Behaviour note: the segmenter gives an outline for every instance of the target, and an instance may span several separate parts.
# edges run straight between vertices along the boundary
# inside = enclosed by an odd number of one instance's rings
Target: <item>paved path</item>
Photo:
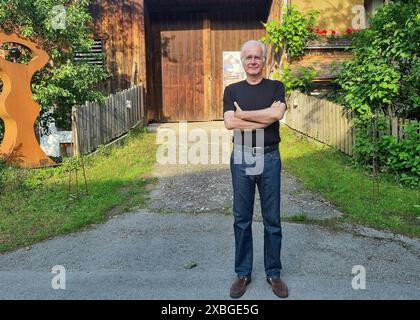
[[[171,166],[157,165],[153,173],[160,179],[151,194],[150,207],[113,218],[106,223],[86,231],[52,239],[32,246],[30,250],[21,249],[11,253],[0,255],[0,299],[229,299],[228,292],[230,284],[234,277],[233,270],[234,245],[233,238],[233,220],[230,214],[231,191],[229,170],[226,164],[202,166]],[[336,231],[317,225],[283,222],[283,243],[282,260],[284,267],[282,274],[290,289],[290,299],[420,299],[420,240],[360,227],[346,227],[344,231]],[[341,214],[320,197],[307,191],[291,176],[283,171],[282,188],[282,213],[284,217],[304,212],[314,219],[327,219]],[[258,212],[253,225],[254,241],[254,266],[253,281],[242,299],[277,299],[264,279],[263,256],[263,228]],[[54,265],[63,265],[66,270],[66,290],[54,290],[51,285],[54,275],[50,272]],[[356,290],[352,289],[352,268],[356,265],[362,265],[366,270],[366,290]],[[201,123],[200,127],[220,127],[220,123]],[[184,266],[192,262],[197,263],[196,267],[187,270]]]

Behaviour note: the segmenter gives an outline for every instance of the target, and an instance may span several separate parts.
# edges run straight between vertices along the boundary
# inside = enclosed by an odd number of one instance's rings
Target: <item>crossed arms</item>
[[[286,105],[279,101],[275,101],[270,107],[263,109],[259,110],[247,111],[243,111],[240,107],[237,102],[233,102],[236,108],[236,111],[228,111],[224,113],[224,120],[226,129],[230,130],[234,129],[238,129],[242,130],[249,129],[255,130],[256,129],[262,129],[277,121],[281,120],[284,116],[286,109]]]

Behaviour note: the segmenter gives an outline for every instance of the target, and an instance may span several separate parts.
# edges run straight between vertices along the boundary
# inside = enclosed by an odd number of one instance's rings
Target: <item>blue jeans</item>
[[[251,175],[245,170],[256,165],[245,163],[244,154],[252,152],[247,150],[234,149],[231,156],[230,165],[232,177],[233,191],[233,206],[235,245],[235,273],[240,277],[251,276],[253,263],[253,249],[252,222],[255,194],[255,185],[257,185],[259,190],[264,228],[264,263],[266,275],[270,277],[279,277],[282,266],[280,257],[282,238],[282,231],[280,217],[280,203],[281,161],[279,149],[265,154],[259,154],[261,161],[264,165],[261,174]],[[237,159],[242,159],[242,163],[238,163]]]

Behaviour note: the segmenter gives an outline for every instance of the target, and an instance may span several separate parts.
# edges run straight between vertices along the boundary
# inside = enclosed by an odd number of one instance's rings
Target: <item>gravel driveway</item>
[[[229,167],[224,163],[215,165],[156,165],[153,174],[159,179],[151,193],[148,207],[137,211],[114,217],[104,224],[96,226],[89,230],[60,237],[33,245],[30,249],[22,249],[0,256],[0,299],[229,299],[229,286],[234,277],[233,266],[234,250],[233,219],[230,214],[232,197]],[[282,258],[283,266],[282,277],[289,286],[291,299],[420,299],[420,241],[399,235],[356,226],[344,226],[339,231],[316,224],[304,224],[283,222],[283,243]],[[282,176],[282,215],[285,221],[287,217],[303,213],[314,220],[332,219],[342,214],[320,196],[304,189],[294,177],[283,171]],[[254,241],[254,267],[253,280],[242,299],[278,299],[265,281],[263,263],[263,228],[257,200],[253,227]],[[366,289],[352,289],[353,266],[363,266],[366,272]],[[53,289],[52,282],[56,283],[54,276],[63,275],[62,269],[57,275],[50,272],[56,264],[65,267],[65,289]],[[221,122],[195,123],[192,127],[210,129],[223,127]],[[175,124],[165,124],[165,127],[177,129]]]

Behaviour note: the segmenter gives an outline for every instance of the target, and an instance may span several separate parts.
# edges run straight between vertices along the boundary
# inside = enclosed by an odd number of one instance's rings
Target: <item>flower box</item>
[[[305,49],[344,49],[349,48],[352,42],[351,39],[347,38],[320,38],[313,40],[309,40],[307,44]]]

